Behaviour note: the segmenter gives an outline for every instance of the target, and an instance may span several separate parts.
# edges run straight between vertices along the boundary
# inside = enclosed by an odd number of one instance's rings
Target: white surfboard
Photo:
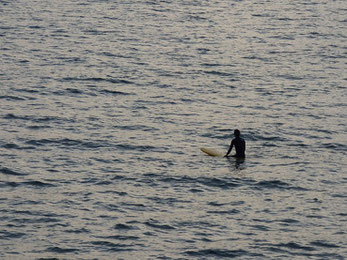
[[[225,154],[219,152],[215,150],[208,148],[200,148],[200,150],[210,156],[219,157],[223,157]]]

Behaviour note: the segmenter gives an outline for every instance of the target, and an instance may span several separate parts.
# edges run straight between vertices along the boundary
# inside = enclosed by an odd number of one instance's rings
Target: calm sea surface
[[[44,1],[40,0],[1,0],[0,8],[0,259],[213,259],[230,258],[253,259],[347,259],[347,15],[347,0],[258,0],[176,0],[85,0]],[[238,162],[233,159],[210,157],[201,152],[199,147],[210,147],[226,153],[234,128],[239,128],[247,143],[246,162]]]

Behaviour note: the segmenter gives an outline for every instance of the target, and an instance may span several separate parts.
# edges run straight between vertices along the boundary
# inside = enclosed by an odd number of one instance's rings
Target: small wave
[[[231,181],[215,178],[202,178],[199,182],[207,186],[218,187],[225,189],[233,188],[241,186],[239,185],[241,184],[235,181]]]
[[[190,251],[186,251],[185,254],[190,256],[199,257],[203,257],[201,258],[208,257],[214,257],[233,258],[247,256],[263,256],[258,254],[253,254],[244,250],[234,250],[214,249],[204,249],[206,250]]]
[[[131,251],[135,249],[132,249],[130,245],[124,244],[118,244],[107,241],[93,241],[95,242],[91,242],[91,244],[102,248],[99,248],[102,250],[115,252],[126,251]]]
[[[232,209],[230,210],[214,211],[207,211],[207,213],[214,214],[221,214],[234,215],[240,213],[240,211],[236,209]]]
[[[284,74],[280,74],[278,75],[277,76],[277,77],[286,79],[291,80],[304,80],[304,79],[303,77],[293,76],[295,75]],[[280,36],[279,38],[281,38]]]
[[[63,78],[59,80],[64,82],[69,81],[67,82],[76,81],[83,81],[106,82],[114,84],[132,84],[136,85],[135,82],[123,79],[106,78],[96,77],[86,78],[80,77],[82,78],[76,77],[65,77],[67,78]]]
[[[201,66],[206,67],[219,67],[223,66],[223,64],[215,63],[202,63]]]
[[[310,243],[311,245],[319,247],[328,248],[339,248],[339,246],[337,245],[325,242],[326,241],[316,240],[318,241],[314,241]]]
[[[5,167],[1,167],[0,170],[0,172],[6,175],[10,175],[19,176],[28,175],[26,174],[17,172]]]
[[[47,125],[32,125],[30,126],[26,126],[27,129],[36,130],[44,129],[47,128],[51,128],[51,126]]]
[[[26,235],[25,233],[15,232],[0,231],[0,241],[1,239],[6,240],[8,240],[18,238],[20,238]]]
[[[208,229],[212,227],[220,227],[220,225],[211,223],[212,222],[204,221],[180,221],[174,224],[179,227],[192,227],[197,228],[200,230],[204,230]],[[201,233],[200,235],[204,236],[208,236],[208,233]]]
[[[165,224],[159,224],[158,221],[152,220],[145,222],[144,224],[150,227],[157,229],[170,230],[174,230],[175,228],[175,227]]]
[[[313,251],[316,249],[312,247],[304,246],[300,245],[294,242],[290,242],[288,243],[283,243],[275,245],[278,247],[283,247],[291,249],[302,250],[309,251]]]
[[[86,34],[86,35],[90,34],[91,35],[107,35],[105,34],[109,33],[109,31],[105,31],[93,29],[87,29],[89,30],[85,30],[82,32]]]
[[[301,187],[295,186],[289,185],[291,184],[278,180],[271,180],[269,181],[261,181],[254,184],[256,189],[284,189],[289,190],[287,189],[302,190],[306,190],[306,189]]]
[[[116,224],[114,227],[114,229],[121,230],[130,230],[134,229],[134,227],[129,225],[123,224]]]
[[[22,116],[16,115],[9,113],[3,117],[4,119],[15,120],[20,120],[36,122],[36,123],[47,122],[52,121],[61,120],[61,118],[50,116],[42,116],[40,117],[29,115]]]
[[[287,139],[283,137],[279,136],[263,136],[253,133],[249,133],[251,134],[246,135],[247,140],[254,141],[270,141],[274,144],[279,143],[277,142],[282,142],[287,141]]]
[[[119,144],[115,146],[121,150],[141,151],[143,152],[146,151],[161,151],[161,149],[157,147],[148,145],[137,145],[123,144]]]
[[[203,192],[203,190],[194,188],[193,188],[189,190],[190,192],[195,193],[199,193]]]
[[[83,94],[83,91],[79,90],[80,89],[71,88],[67,88],[66,91],[71,94]]]
[[[270,228],[264,225],[251,225],[249,226],[257,230],[264,231],[270,231]]]
[[[288,224],[288,225],[300,223],[298,220],[292,219],[281,219],[283,220],[278,220],[278,222]]]
[[[98,142],[85,141],[79,140],[75,140],[67,138],[62,138],[64,139],[48,139],[30,140],[25,143],[31,145],[38,147],[40,146],[51,145],[56,145],[66,147],[75,147],[79,149],[84,148],[93,149],[108,146],[105,142],[102,141]]]
[[[58,254],[71,253],[77,252],[80,250],[72,248],[66,248],[54,247],[50,247],[45,250],[47,252],[60,253]]]
[[[218,207],[226,205],[226,203],[211,202],[209,202],[208,205],[214,206]]]
[[[10,120],[14,119],[27,120],[29,120],[28,117],[24,116],[17,116],[13,114],[6,114],[6,115],[2,117],[5,119],[12,119]]]
[[[331,149],[337,151],[347,151],[347,145],[346,145],[339,143],[325,143],[321,145],[322,148],[327,149]]]
[[[21,184],[32,186],[40,188],[49,187],[53,187],[57,186],[52,184],[39,181],[29,181],[27,182],[22,182]]]
[[[225,189],[233,188],[238,187],[242,184],[235,180],[227,180],[215,178],[202,177],[198,178],[191,178],[187,176],[183,176],[185,177],[166,177],[161,179],[161,181],[166,182],[168,182],[174,184],[180,184],[184,183],[185,184],[189,183],[193,183],[194,185],[199,184],[210,187],[217,187]]]
[[[347,194],[331,194],[331,197],[336,198],[347,198]],[[347,216],[347,213],[344,214]]]
[[[129,131],[135,131],[137,130],[149,132],[157,131],[160,129],[152,127],[145,125],[127,125],[125,126],[116,126],[117,130],[118,129]]]
[[[85,234],[90,233],[90,232],[91,231],[85,228],[79,228],[81,229],[66,230],[65,232],[70,233],[74,233],[76,234],[87,233]]]
[[[167,198],[153,197],[149,197],[148,199],[153,201],[159,204],[169,205],[172,206],[176,203],[189,203],[190,201],[175,199],[177,198]]]
[[[6,144],[5,144],[0,147],[2,147],[6,149],[15,149],[22,150],[33,149],[34,147],[29,146],[23,147],[16,144],[10,143]]]
[[[105,90],[100,90],[100,93],[109,94],[117,96],[124,96],[135,95],[132,93],[125,92],[112,90],[103,89]]]
[[[109,57],[119,57],[119,55],[108,52],[103,52],[99,54]]]
[[[9,187],[14,188],[20,186],[20,184],[16,182],[0,182],[0,187]]]
[[[77,57],[56,57],[56,59],[57,59],[64,62],[69,63],[85,63],[86,61],[86,59],[85,58]]]
[[[241,58],[252,60],[259,60],[265,62],[269,62],[273,61],[269,58],[265,58],[253,55],[249,56],[245,56]]]
[[[35,93],[39,93],[39,91],[37,90],[32,89],[20,88],[15,88],[17,89],[13,89],[17,92],[32,93],[30,94]]]
[[[204,71],[205,74],[209,74],[223,77],[234,77],[237,75],[230,73],[218,71]]]
[[[96,182],[95,185],[99,186],[100,185],[101,186],[105,186],[110,185],[113,183],[109,181],[98,181],[100,182]]]
[[[99,238],[110,239],[119,240],[124,241],[129,240],[133,241],[141,239],[139,238],[141,237],[133,236],[117,235],[112,236],[101,237]]]
[[[16,101],[24,101],[25,99],[26,98],[17,97],[19,96],[15,96],[3,95],[5,96],[0,96],[0,99],[5,99],[11,101],[11,100]]]
[[[140,211],[146,211],[147,208],[146,207],[144,204],[134,203],[129,203],[123,202],[119,204],[122,206],[124,206],[124,208],[133,209],[131,210]]]
[[[4,145],[1,147],[8,149],[19,149],[19,146],[15,144],[14,144],[9,143]]]
[[[60,225],[61,220],[57,219],[58,218],[43,217],[41,218],[30,218],[32,219],[24,218],[19,218],[12,220],[15,222],[20,223],[24,223],[28,224],[28,223],[32,224],[49,223],[53,225],[51,226],[55,226],[58,223]],[[55,224],[52,224],[53,223]]]

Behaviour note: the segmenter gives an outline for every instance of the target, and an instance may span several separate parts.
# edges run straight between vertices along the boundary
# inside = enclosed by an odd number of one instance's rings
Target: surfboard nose
[[[200,150],[210,156],[219,157],[223,157],[224,155],[224,154],[217,151],[213,149],[209,148],[200,148]]]

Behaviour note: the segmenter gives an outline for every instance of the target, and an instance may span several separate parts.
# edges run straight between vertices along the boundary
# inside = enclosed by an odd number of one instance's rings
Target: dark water
[[[0,259],[215,259],[228,258],[253,259],[343,259],[347,257],[347,179],[346,175],[347,135],[346,113],[347,53],[347,2],[342,0],[332,1],[238,1],[234,0],[196,1],[142,1],[74,0],[58,1],[24,0],[0,1]],[[239,128],[247,142],[247,160],[240,163],[232,159],[208,157],[200,152],[199,147],[210,147],[226,152],[234,128]]]

